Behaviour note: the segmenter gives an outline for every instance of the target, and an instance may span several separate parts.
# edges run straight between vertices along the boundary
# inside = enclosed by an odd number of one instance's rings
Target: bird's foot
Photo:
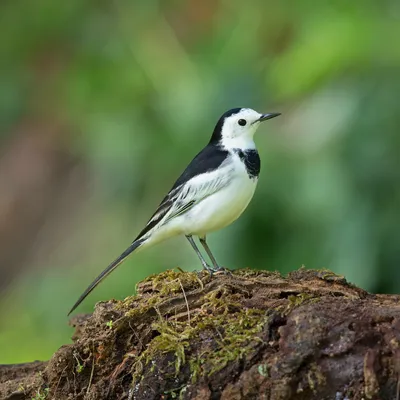
[[[232,277],[232,274],[230,270],[228,268],[217,265],[214,265],[213,271],[216,272],[222,272],[226,275],[231,275]]]
[[[214,273],[215,272],[216,272],[212,267],[207,264],[203,264],[203,270],[207,271],[209,273],[210,277],[212,277]]]
[[[212,268],[211,266],[207,264],[203,264],[203,270],[204,272],[204,270],[208,272],[210,277],[214,277],[214,273],[218,273],[220,272],[226,274],[224,275],[228,275],[232,276],[232,275],[231,271],[227,268],[218,265],[214,265]],[[200,274],[202,271],[199,271],[196,273]]]

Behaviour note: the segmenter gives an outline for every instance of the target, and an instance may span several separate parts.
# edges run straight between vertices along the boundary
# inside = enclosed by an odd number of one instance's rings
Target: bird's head
[[[224,113],[220,118],[215,127],[210,143],[215,144],[219,144],[227,148],[249,148],[254,146],[253,137],[261,122],[275,117],[280,115],[280,113],[271,113],[261,114],[254,110],[249,108],[234,108]]]

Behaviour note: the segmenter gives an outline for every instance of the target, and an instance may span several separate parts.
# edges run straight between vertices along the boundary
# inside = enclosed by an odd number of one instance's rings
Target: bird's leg
[[[195,243],[192,236],[190,235],[186,235],[186,237],[196,253],[202,264],[203,268],[209,272],[211,276],[213,274],[213,270],[207,263],[204,259],[201,253]]]
[[[215,269],[213,270],[218,271],[224,271],[226,274],[228,271],[226,268],[219,266],[207,243],[206,241],[206,237],[205,236],[203,237],[199,237],[200,242],[204,248],[211,260]]]
[[[220,270],[221,268],[218,264],[209,247],[206,241],[206,237],[199,237],[200,242],[211,260],[215,269],[216,270]]]

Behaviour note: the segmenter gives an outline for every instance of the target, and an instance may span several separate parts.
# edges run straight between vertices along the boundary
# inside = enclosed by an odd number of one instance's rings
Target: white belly
[[[176,235],[193,235],[202,237],[209,233],[223,228],[235,221],[245,210],[252,198],[257,184],[257,178],[250,178],[242,161],[235,155],[225,167],[221,167],[218,171],[192,179],[192,186],[198,189],[210,182],[214,183],[218,181],[218,176],[225,176],[227,180],[226,184],[207,197],[200,201],[186,212],[179,216],[174,217],[166,223],[152,231],[148,243],[156,243]]]
[[[202,201],[194,207],[184,216],[185,220],[185,235],[191,234],[199,236],[203,236],[210,232],[221,229],[235,221],[241,215],[248,205],[253,196],[257,183],[257,179],[251,179],[247,176],[243,177],[236,177],[228,186]]]

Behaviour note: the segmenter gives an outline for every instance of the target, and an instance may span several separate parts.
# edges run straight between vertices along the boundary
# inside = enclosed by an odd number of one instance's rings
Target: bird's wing
[[[216,172],[208,173],[199,175],[193,178],[186,183],[179,192],[168,213],[166,213],[163,223],[165,223],[179,215],[184,214],[194,206],[216,192],[228,185],[232,178],[233,169],[228,166],[221,166],[221,169]]]
[[[228,165],[221,165],[217,172],[216,170],[198,175],[190,179],[185,183],[173,188],[163,200],[145,227],[135,240],[143,238],[151,234],[152,231],[165,224],[172,219],[189,211],[192,207],[229,184],[233,174],[233,169]]]

